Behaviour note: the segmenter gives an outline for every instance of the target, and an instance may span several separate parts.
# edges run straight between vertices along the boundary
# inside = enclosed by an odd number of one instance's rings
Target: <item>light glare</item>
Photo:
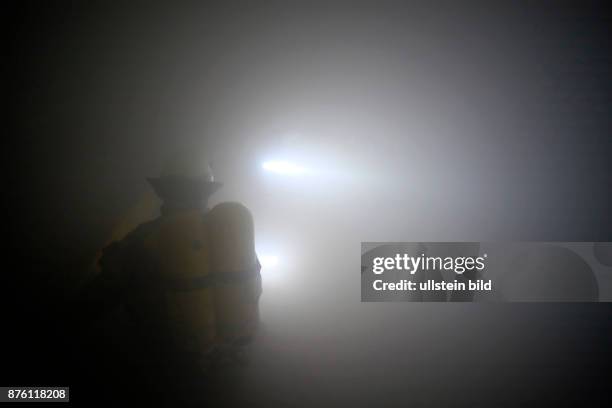
[[[267,171],[275,173],[282,175],[291,175],[289,176],[302,175],[308,173],[308,169],[304,167],[298,165],[287,161],[267,161],[262,164],[262,168]]]
[[[278,257],[273,255],[264,255],[259,257],[260,265],[261,263],[262,268],[272,268],[278,265]]]

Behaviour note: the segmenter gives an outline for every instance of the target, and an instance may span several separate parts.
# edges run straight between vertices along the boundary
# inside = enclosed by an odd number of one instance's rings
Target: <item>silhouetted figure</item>
[[[160,217],[139,226],[120,241],[113,242],[104,249],[100,262],[101,271],[85,291],[91,315],[106,313],[118,305],[123,305],[129,322],[125,338],[128,357],[149,382],[184,388],[193,385],[191,392],[204,386],[203,374],[218,364],[243,362],[242,347],[253,338],[259,322],[258,302],[262,289],[259,263],[255,254],[252,216],[243,205],[236,203],[222,203],[208,211],[207,200],[222,185],[214,180],[210,167],[204,164],[199,156],[191,153],[177,157],[166,165],[160,177],[148,180],[163,203]]]

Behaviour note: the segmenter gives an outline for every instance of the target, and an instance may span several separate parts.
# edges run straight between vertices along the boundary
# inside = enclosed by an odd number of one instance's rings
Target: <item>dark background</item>
[[[529,240],[556,241],[611,241],[612,175],[610,14],[601,2],[436,3],[358,2],[327,4],[271,2],[228,2],[187,7],[171,5],[26,1],[2,6],[6,42],[3,64],[7,125],[4,133],[6,266],[3,282],[7,303],[2,383],[8,385],[71,385],[73,402],[87,403],[95,398],[93,384],[105,384],[109,401],[131,393],[123,386],[131,381],[106,334],[88,331],[92,320],[71,302],[97,251],[106,241],[115,219],[149,190],[144,178],[158,173],[170,150],[193,144],[202,146],[225,187],[216,200],[239,200],[253,211],[259,236],[292,243],[295,255],[290,278],[264,289],[263,332],[254,347],[253,364],[241,374],[206,391],[225,403],[289,406],[387,404],[497,406],[550,402],[576,405],[605,398],[610,375],[610,306],[606,304],[508,304],[504,305],[360,304],[357,274],[360,241]],[[304,149],[322,162],[333,162],[349,175],[346,179],[291,185],[262,180],[259,162],[278,147]]]

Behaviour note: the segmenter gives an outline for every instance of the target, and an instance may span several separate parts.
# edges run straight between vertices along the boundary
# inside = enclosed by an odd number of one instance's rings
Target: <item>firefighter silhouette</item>
[[[98,261],[99,272],[88,287],[85,296],[102,311],[115,304],[123,304],[147,356],[174,361],[181,355],[183,360],[198,361],[203,369],[224,358],[240,359],[240,348],[253,339],[259,322],[258,302],[262,291],[260,265],[255,252],[253,221],[249,211],[243,204],[227,202],[208,210],[208,200],[222,185],[214,179],[211,169],[194,150],[175,157],[165,165],[159,177],[147,179],[161,202],[160,217],[141,224],[121,238],[110,243],[104,248]]]

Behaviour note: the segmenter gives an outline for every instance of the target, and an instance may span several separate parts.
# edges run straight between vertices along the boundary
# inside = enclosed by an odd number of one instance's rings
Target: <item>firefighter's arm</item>
[[[103,249],[102,255],[99,261],[100,272],[84,285],[78,299],[80,314],[84,315],[87,321],[92,321],[101,317],[121,304],[125,290],[125,280],[122,273],[125,251],[124,245],[120,242],[113,242]]]

